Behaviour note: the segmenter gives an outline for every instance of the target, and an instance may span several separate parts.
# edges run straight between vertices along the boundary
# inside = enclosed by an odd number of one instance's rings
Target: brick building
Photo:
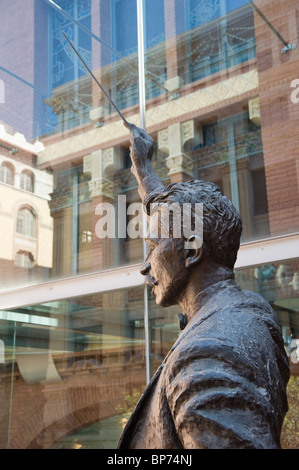
[[[17,175],[30,167],[40,181],[41,198],[36,210],[43,219],[39,255],[45,257],[37,265],[49,268],[37,271],[31,285],[18,277],[1,255],[0,330],[3,350],[0,391],[3,401],[0,447],[13,448],[114,448],[124,422],[145,385],[179,334],[175,308],[160,309],[143,283],[139,269],[145,250],[142,236],[130,237],[126,228],[135,226],[135,233],[142,233],[136,182],[130,172],[128,132],[117,114],[76,57],[63,35],[67,35],[128,120],[139,125],[144,118],[147,131],[157,141],[152,164],[165,183],[202,179],[217,183],[241,213],[244,229],[235,274],[239,285],[262,294],[271,304],[281,325],[291,367],[290,406],[282,437],[282,447],[297,447],[296,434],[288,423],[296,419],[299,327],[299,172],[297,122],[299,118],[299,105],[296,92],[299,60],[299,8],[296,0],[148,0],[144,1],[145,44],[144,75],[139,67],[136,0],[62,0],[55,2],[45,0],[11,1],[8,9],[0,0],[6,26],[0,33],[0,44],[5,47],[0,63],[0,78],[5,86],[5,98],[0,105],[0,119],[30,140],[38,137],[44,148],[27,141],[24,156],[32,161],[19,160],[18,154],[6,156],[8,163],[15,165]],[[1,236],[1,247],[12,247],[13,231],[8,228]],[[5,185],[5,200],[11,198]],[[144,92],[138,85],[144,80]],[[113,236],[104,237],[110,229]]]

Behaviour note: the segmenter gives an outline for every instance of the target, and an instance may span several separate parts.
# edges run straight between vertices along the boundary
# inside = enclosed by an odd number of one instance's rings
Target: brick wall
[[[298,42],[299,20],[298,2],[294,0],[289,1],[285,0],[276,1],[273,9],[273,1],[263,1],[255,2],[268,19],[284,38],[291,43],[297,43],[297,48],[282,55],[281,50],[284,45],[257,14],[255,14],[257,53],[257,60],[259,76],[259,93],[261,109],[261,121],[269,212],[270,230],[272,236],[299,231],[299,201],[298,186],[299,182],[298,163],[299,149],[298,145],[299,137],[299,105],[291,102],[291,81],[299,77],[299,46]]]
[[[84,365],[79,367],[60,370],[63,378],[62,382],[28,385],[21,376],[16,365],[13,383],[13,395],[9,449],[42,449],[56,446],[70,434],[86,426],[117,414],[118,407],[125,404],[125,397],[136,389],[141,393],[145,385],[145,376],[142,370],[143,364],[135,364],[128,367],[122,364],[113,363],[113,355],[112,352],[108,368],[99,366],[88,368]],[[10,373],[5,376],[1,374],[2,380],[1,393],[2,409],[1,413],[0,448],[6,448],[8,439],[7,434],[8,430],[10,386]]]

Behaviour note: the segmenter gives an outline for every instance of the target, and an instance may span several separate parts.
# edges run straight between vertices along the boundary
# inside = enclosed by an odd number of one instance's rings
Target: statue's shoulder
[[[246,298],[247,298],[248,302],[252,303],[258,307],[261,308],[265,309],[266,312],[269,313],[273,314],[274,312],[271,306],[267,300],[259,294],[255,292],[247,290],[242,291]]]
[[[256,319],[260,319],[263,323],[269,327],[271,325],[277,329],[280,330],[277,318],[273,308],[267,300],[263,297],[255,292],[247,290],[243,290],[242,292],[245,299],[246,308],[243,309],[249,314],[255,314]],[[242,303],[240,307],[242,309]],[[258,323],[260,324],[260,320]]]
[[[237,345],[251,336],[255,336],[256,339],[262,337],[266,330],[280,330],[273,310],[269,303],[261,296],[254,292],[238,288],[236,289],[230,289],[230,295],[215,296],[216,298],[212,300],[193,318],[191,322],[182,333],[177,342],[177,353],[191,348],[200,346],[201,351],[207,348],[210,350],[214,348],[218,350],[219,346],[232,345],[237,349]]]

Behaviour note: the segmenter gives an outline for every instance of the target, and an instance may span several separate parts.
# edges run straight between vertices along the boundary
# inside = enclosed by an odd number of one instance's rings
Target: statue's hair
[[[240,216],[238,212],[230,200],[226,197],[218,186],[213,183],[207,182],[200,180],[194,180],[186,182],[175,183],[168,185],[164,190],[149,196],[145,202],[148,214],[150,204],[164,203],[171,204],[175,203],[181,206],[186,203],[191,204],[192,215],[195,216],[195,204],[199,203],[203,204],[203,242],[213,260],[220,264],[233,269],[236,260],[239,247],[242,230],[242,224]]]

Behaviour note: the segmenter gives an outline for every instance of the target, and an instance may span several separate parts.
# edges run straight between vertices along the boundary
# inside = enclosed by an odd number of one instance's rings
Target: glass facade
[[[129,135],[119,116],[69,45],[65,34],[129,122],[141,125],[144,102],[146,130],[156,141],[152,164],[164,184],[199,179],[215,182],[232,201],[243,218],[243,234],[235,273],[239,286],[262,294],[271,304],[281,325],[291,368],[290,405],[282,436],[283,448],[297,448],[299,427],[296,415],[299,367],[299,165],[298,160],[299,8],[295,0],[67,0],[0,0],[1,27],[0,34],[0,215],[2,229],[0,236],[0,340],[1,404],[0,449],[115,448],[123,426],[145,386],[179,334],[177,307],[161,309],[145,286],[139,270],[146,248],[143,240],[144,224],[136,182],[131,172]],[[144,64],[139,63],[138,7],[143,4]]]

